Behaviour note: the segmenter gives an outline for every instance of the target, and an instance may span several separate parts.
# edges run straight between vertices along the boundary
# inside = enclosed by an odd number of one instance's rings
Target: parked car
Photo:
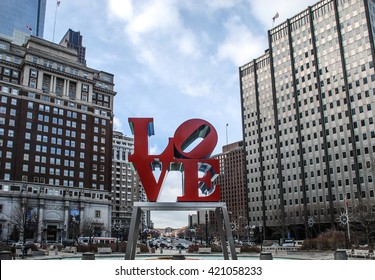
[[[288,243],[284,243],[283,242],[282,247],[294,247],[295,246],[294,242],[286,242]]]
[[[57,241],[53,241],[47,240],[45,243],[48,245],[54,245],[58,246],[59,245],[63,245],[61,243]]]
[[[164,249],[173,249],[173,246],[171,244],[165,243],[160,243],[160,247]]]
[[[188,249],[189,247],[190,246],[185,243],[179,243],[176,247],[177,249],[181,249],[179,248],[184,249]]]
[[[14,245],[17,249],[21,249],[24,245],[23,242],[15,242],[17,243],[13,243],[13,247]]]

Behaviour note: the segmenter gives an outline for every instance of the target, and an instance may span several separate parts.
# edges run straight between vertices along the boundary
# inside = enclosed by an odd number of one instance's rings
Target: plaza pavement
[[[282,251],[280,252],[272,252],[273,259],[298,260],[334,260],[334,251]],[[178,250],[169,250],[165,249],[162,251],[158,250],[154,253],[140,253],[136,255],[136,260],[145,259],[162,259],[181,254],[190,259],[198,258],[202,259],[217,260],[223,259],[222,253],[201,254],[195,253],[188,253],[182,250],[180,254]],[[37,256],[28,256],[23,260],[33,260],[66,259],[76,259],[80,260],[83,254],[79,252],[75,254],[71,253],[50,251],[49,255]],[[116,253],[109,254],[95,254],[96,260],[108,258],[115,259],[124,259],[125,253]],[[259,259],[260,253],[241,253],[237,255],[240,261],[242,257],[248,260],[255,260]],[[364,258],[349,258],[349,260],[364,260]],[[16,257],[18,261],[23,259]]]

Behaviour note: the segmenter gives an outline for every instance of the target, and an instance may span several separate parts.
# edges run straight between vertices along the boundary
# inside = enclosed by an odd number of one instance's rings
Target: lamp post
[[[68,227],[66,223],[64,223],[63,228],[63,230],[61,238],[61,242],[63,245],[63,240],[67,241],[65,240],[67,240],[67,235],[68,235],[67,233]]]
[[[346,224],[347,226],[347,232],[349,244],[351,241],[350,232],[350,228],[348,216],[348,201],[345,197],[344,204],[345,202],[345,215],[347,219],[346,218],[347,222]]]
[[[205,230],[206,236],[206,247],[208,247],[208,211],[206,211],[205,214],[205,222],[206,226]]]
[[[240,220],[242,218],[246,220],[246,227],[245,225],[247,239],[248,244],[250,242],[249,235],[249,222],[247,218],[243,216],[239,216],[238,220]],[[240,221],[239,224],[240,226]]]
[[[44,221],[41,227],[42,232],[41,235],[41,244],[45,243],[47,240],[47,225]]]
[[[260,238],[261,246],[261,250],[262,252],[263,238],[263,228],[262,224],[259,224],[259,230]]]
[[[10,227],[11,225],[9,221],[7,224],[7,245],[8,243],[8,242],[10,238]]]

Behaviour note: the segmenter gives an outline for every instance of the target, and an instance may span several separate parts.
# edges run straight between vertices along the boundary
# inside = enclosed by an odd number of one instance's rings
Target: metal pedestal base
[[[226,204],[221,202],[181,202],[177,203],[161,202],[135,202],[134,205],[131,220],[128,239],[125,256],[125,260],[134,260],[141,218],[141,210],[172,211],[178,211],[215,210],[215,217],[218,224],[224,259],[229,261],[229,255],[226,241],[228,241],[231,258],[233,260],[237,260],[237,255],[235,249],[234,242],[230,225],[230,222]]]

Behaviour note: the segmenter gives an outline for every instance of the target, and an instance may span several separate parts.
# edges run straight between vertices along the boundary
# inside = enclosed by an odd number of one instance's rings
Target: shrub
[[[211,252],[222,252],[222,250],[221,246],[220,246],[216,244],[211,244]]]
[[[38,249],[36,245],[37,244],[30,244],[32,245],[28,245],[28,246],[31,250],[32,251],[38,251]]]
[[[316,239],[305,239],[303,242],[301,249],[302,250],[315,250],[317,246],[316,243],[317,243]]]
[[[144,244],[141,244],[137,246],[140,248],[140,252],[143,253],[148,253],[149,251],[149,250],[148,246]]]
[[[259,253],[261,252],[260,248],[256,247],[258,246],[253,246],[245,245],[247,246],[242,246],[241,248],[241,252],[252,252]]]
[[[335,250],[339,248],[345,248],[346,246],[346,240],[345,233],[341,231],[332,230],[328,230],[317,237],[313,239],[308,239],[304,240],[301,250]]]
[[[126,247],[127,243],[124,241],[123,241],[119,243],[119,247],[118,248],[119,252],[125,252],[126,251]]]
[[[97,247],[99,247],[95,244],[89,244],[87,245],[78,245],[77,248],[77,252],[80,252],[84,253],[89,252],[97,252]]]
[[[189,245],[188,252],[189,253],[199,252],[198,251],[198,250],[200,247],[204,247],[200,245],[196,245],[194,244],[190,246]]]

